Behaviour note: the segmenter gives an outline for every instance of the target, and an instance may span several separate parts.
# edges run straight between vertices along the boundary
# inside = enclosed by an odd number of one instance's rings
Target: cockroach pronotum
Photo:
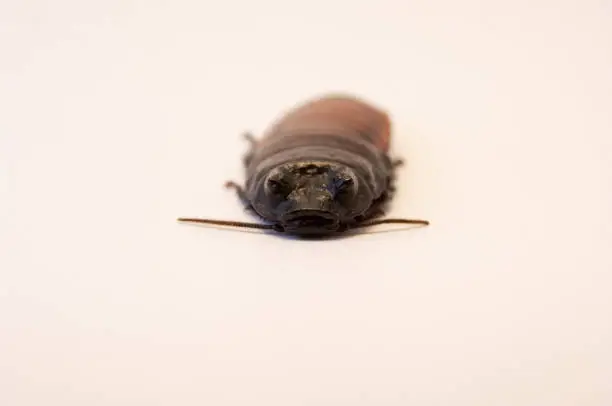
[[[400,159],[392,160],[388,154],[391,134],[391,122],[388,114],[359,98],[345,95],[328,95],[313,99],[295,107],[275,122],[258,141],[252,134],[245,134],[251,148],[243,159],[246,175],[245,187],[233,182],[227,182],[226,187],[234,189],[243,205],[262,219],[262,223],[257,223],[180,217],[178,221],[270,230],[298,235],[331,234],[382,224],[395,223],[429,225],[427,220],[383,218],[384,206],[392,199],[396,169],[403,163]]]

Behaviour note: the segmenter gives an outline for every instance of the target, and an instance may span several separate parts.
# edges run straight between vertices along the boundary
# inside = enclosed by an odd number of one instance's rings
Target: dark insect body
[[[308,101],[295,107],[275,122],[259,141],[247,134],[251,147],[244,159],[246,182],[244,187],[229,181],[226,186],[235,189],[243,204],[262,218],[265,224],[248,223],[207,219],[181,218],[180,221],[274,230],[299,235],[317,235],[332,234],[352,229],[386,223],[429,224],[426,220],[396,219],[379,219],[384,213],[384,206],[392,199],[396,168],[402,164],[400,160],[392,160],[388,155],[391,132],[391,121],[386,113],[358,98],[341,95],[329,95]]]

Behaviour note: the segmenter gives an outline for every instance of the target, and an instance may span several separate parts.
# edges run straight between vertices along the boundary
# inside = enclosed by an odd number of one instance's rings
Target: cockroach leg
[[[247,131],[243,133],[243,138],[248,141],[251,145],[251,147],[254,147],[258,142],[253,133]]]
[[[229,189],[234,189],[239,199],[247,208],[251,206],[251,204],[247,197],[246,193],[242,186],[241,186],[235,182],[231,181],[227,181],[224,186]]]
[[[396,189],[395,184],[397,177],[397,169],[404,165],[404,159],[396,159],[391,161],[391,171],[387,180],[387,200],[390,200]]]
[[[393,169],[399,168],[400,167],[404,165],[405,163],[403,159],[395,159],[391,161],[391,165]]]
[[[254,152],[258,144],[258,142],[254,135],[250,132],[246,132],[244,133],[243,134],[243,138],[249,142],[250,146],[249,150],[247,152],[244,156],[242,160],[243,160],[243,166],[248,167],[251,161],[254,154]]]
[[[251,203],[247,197],[246,193],[243,187],[232,181],[228,181],[225,185],[226,188],[234,189],[239,199],[243,205],[245,210],[251,214],[257,217],[261,217],[256,211]]]

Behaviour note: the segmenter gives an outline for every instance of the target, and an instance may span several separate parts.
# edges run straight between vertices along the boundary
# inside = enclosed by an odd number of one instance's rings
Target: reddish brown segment
[[[389,116],[381,110],[357,98],[348,96],[328,96],[310,101],[295,108],[287,113],[268,130],[263,139],[289,136],[297,134],[332,134],[342,136],[361,136],[385,153],[388,151],[390,142],[391,124]]]

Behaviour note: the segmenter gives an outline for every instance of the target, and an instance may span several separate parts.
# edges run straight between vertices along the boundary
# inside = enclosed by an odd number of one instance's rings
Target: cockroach
[[[226,183],[226,187],[234,189],[244,206],[262,219],[262,223],[256,223],[194,218],[178,218],[183,222],[193,222],[217,225],[271,230],[297,235],[326,235],[388,223],[429,225],[427,220],[383,218],[385,205],[390,201],[395,190],[394,184],[396,169],[403,164],[401,159],[392,160],[390,156],[391,120],[386,112],[355,96],[330,93],[301,103],[277,119],[258,141],[251,133],[244,134],[251,147],[243,159],[246,176],[244,187],[232,181]]]

